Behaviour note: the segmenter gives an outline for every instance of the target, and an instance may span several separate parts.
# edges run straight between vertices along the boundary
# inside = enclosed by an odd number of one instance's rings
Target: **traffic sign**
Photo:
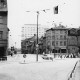
[[[26,58],[26,54],[25,55],[24,53],[23,58]]]

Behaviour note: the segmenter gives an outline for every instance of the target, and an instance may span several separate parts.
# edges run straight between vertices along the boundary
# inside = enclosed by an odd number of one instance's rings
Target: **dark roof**
[[[52,30],[50,31],[59,30],[69,30],[69,28],[63,27],[53,27],[55,28],[51,28],[47,30],[46,31],[46,32]]]

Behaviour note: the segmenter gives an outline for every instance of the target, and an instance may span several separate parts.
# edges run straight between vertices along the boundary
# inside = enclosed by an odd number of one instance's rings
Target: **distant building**
[[[21,49],[22,53],[28,54],[26,53],[34,54],[36,53],[37,46],[36,48],[37,42],[37,36],[35,34],[33,37],[29,38],[26,39],[21,42]],[[38,38],[38,53],[41,54],[44,52],[46,52],[46,37],[44,36],[43,38],[43,36],[40,38]]]
[[[53,53],[67,53],[67,41],[68,33],[68,29],[62,25],[57,26],[59,27],[55,27],[50,29],[46,31],[46,43],[47,47],[50,46],[50,48],[51,48]]]
[[[23,40],[27,38],[31,38],[31,37],[35,35],[33,34],[37,34],[37,25],[35,24],[25,24],[22,28],[22,37],[21,35],[22,39]],[[43,27],[47,27],[39,24],[38,29],[38,37],[40,38],[42,35],[43,37],[46,30],[47,29]]]
[[[0,57],[6,56],[6,52],[8,45],[8,32],[9,30],[7,26],[7,16],[8,12],[7,7],[7,0],[0,0]]]
[[[34,54],[35,52],[37,41],[37,36],[35,34],[34,36],[30,38],[26,38],[26,39],[21,41],[21,48],[22,54],[25,53],[27,54],[28,53],[32,54],[30,53]]]

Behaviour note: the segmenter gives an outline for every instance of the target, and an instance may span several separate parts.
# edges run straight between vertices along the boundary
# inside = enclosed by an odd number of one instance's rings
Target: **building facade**
[[[73,54],[76,56],[78,56],[78,53],[80,53],[80,29],[78,28],[72,28],[68,30],[68,53]]]
[[[65,55],[69,55],[73,54],[74,56],[78,56],[78,53],[80,53],[80,28],[67,28],[62,25],[59,25],[59,26],[49,29],[46,31],[46,48],[50,48],[53,54],[54,53],[58,53],[56,54],[60,53]]]
[[[6,52],[8,45],[8,33],[9,29],[7,27],[7,16],[8,12],[7,7],[7,0],[0,0],[0,57],[6,56]]]
[[[38,38],[38,48],[37,45],[37,36],[35,34],[33,37],[29,38],[26,39],[21,42],[21,47],[22,53],[27,54],[27,53],[30,54],[28,53],[32,54],[36,54],[37,48],[38,50],[38,54],[42,54],[44,51],[46,54],[46,37],[44,36],[43,38],[43,36],[40,38]]]
[[[27,38],[30,38],[34,36],[34,34],[37,34],[37,25],[35,24],[25,24],[22,28],[22,34],[21,32],[22,36],[21,36],[23,41],[24,40]],[[39,37],[44,36],[45,30],[46,32],[46,28],[44,28],[45,26],[39,24],[38,29],[38,37],[41,38]]]
[[[47,48],[49,46],[51,49],[53,53],[64,53],[62,54],[67,53],[67,41],[68,33],[68,29],[63,26],[64,25],[58,25],[60,26],[56,27],[50,29],[46,31],[46,44]]]

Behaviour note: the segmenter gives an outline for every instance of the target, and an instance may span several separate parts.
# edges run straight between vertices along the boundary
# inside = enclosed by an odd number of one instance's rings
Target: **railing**
[[[7,5],[2,3],[0,3],[0,11],[7,11]]]
[[[7,6],[7,4],[1,3],[0,4],[0,8],[8,7]]]

